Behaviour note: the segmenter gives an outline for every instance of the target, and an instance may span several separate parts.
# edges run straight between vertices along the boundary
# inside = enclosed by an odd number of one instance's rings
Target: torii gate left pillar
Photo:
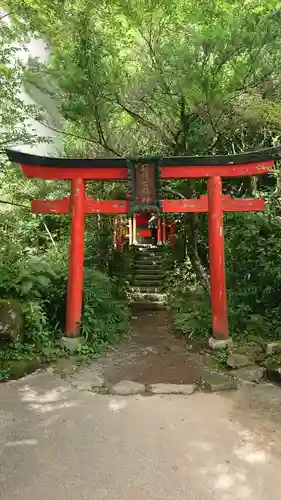
[[[70,208],[71,216],[71,228],[69,250],[69,269],[67,289],[67,302],[66,307],[67,311],[66,320],[66,334],[72,336],[76,334],[78,326],[81,320],[82,309],[84,256],[84,214],[85,183],[83,178],[79,177],[72,180],[71,184],[71,204]]]
[[[166,180],[172,179],[201,178],[208,178],[208,196],[203,196],[199,199],[185,200],[162,200],[162,211],[167,213],[180,212],[209,212],[209,249],[213,337],[219,339],[228,339],[228,332],[223,235],[223,211],[244,211],[263,210],[264,202],[258,199],[233,199],[222,194],[222,178],[266,174],[273,166],[275,160],[281,156],[281,147],[262,151],[237,155],[205,157],[171,157],[161,159],[161,179]],[[84,239],[84,214],[97,213],[123,214],[129,212],[129,201],[93,200],[85,196],[85,179],[108,181],[128,180],[128,169],[125,158],[100,158],[92,160],[59,159],[40,157],[14,151],[7,151],[10,160],[21,164],[25,177],[46,179],[71,180],[72,186],[70,199],[56,200],[36,200],[32,202],[32,211],[40,213],[71,213],[71,232],[69,258],[69,273],[67,303],[66,336],[77,336],[81,319],[83,283]]]

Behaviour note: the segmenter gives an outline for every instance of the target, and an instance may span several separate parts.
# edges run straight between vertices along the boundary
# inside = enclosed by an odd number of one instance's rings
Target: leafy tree
[[[2,155],[4,148],[25,144],[32,144],[38,139],[32,131],[28,130],[27,122],[29,117],[34,114],[34,107],[25,105],[21,98],[22,81],[23,77],[24,69],[19,57],[19,52],[23,45],[28,40],[24,34],[24,24],[16,25],[12,23],[8,15],[4,13],[0,17],[0,76],[1,80],[0,95],[1,104],[0,113],[0,135],[1,163],[5,162],[5,157]]]
[[[280,55],[280,11],[276,9],[277,2],[252,1],[247,4],[241,0],[229,1],[166,1],[162,2],[118,1],[108,4],[74,1],[59,5],[45,2],[46,12],[43,16],[37,0],[12,3],[19,13],[49,41],[53,55],[47,70],[56,83],[61,102],[61,109],[67,124],[67,130],[87,138],[87,148],[82,141],[82,146],[88,153],[105,151],[115,154],[150,154],[155,152],[170,154],[196,154],[238,151],[271,143],[279,139]],[[253,105],[255,109],[255,121],[252,114]]]

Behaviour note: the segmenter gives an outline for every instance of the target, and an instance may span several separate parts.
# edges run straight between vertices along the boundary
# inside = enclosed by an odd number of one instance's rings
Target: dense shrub
[[[84,290],[83,313],[82,332],[86,337],[89,342],[96,344],[104,344],[116,342],[127,329],[129,314],[128,305],[125,294],[120,296],[120,290],[116,289],[111,279],[106,275],[97,270],[85,269]]]
[[[273,212],[266,214],[228,214],[226,218],[226,257],[227,273],[228,295],[231,325],[234,331],[241,335],[253,335],[281,337],[281,309],[280,305],[281,287],[281,256],[280,252],[281,238],[281,225],[278,217],[273,217]],[[272,207],[268,207],[268,212],[272,211]]]

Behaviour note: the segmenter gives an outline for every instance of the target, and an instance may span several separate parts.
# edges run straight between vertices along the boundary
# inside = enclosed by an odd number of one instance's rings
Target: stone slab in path
[[[113,386],[111,388],[109,392],[111,393],[111,394],[124,396],[133,395],[144,393],[146,389],[145,385],[140,383],[131,381],[124,380],[117,383]]]
[[[148,391],[153,394],[176,394],[189,395],[193,394],[196,388],[197,387],[193,384],[174,384],[164,383],[161,383],[157,384],[153,384],[148,387]]]
[[[94,391],[103,387],[105,382],[103,377],[98,373],[90,369],[85,369],[87,370],[77,371],[72,377],[71,383],[73,387],[74,387],[80,390],[90,391]]]

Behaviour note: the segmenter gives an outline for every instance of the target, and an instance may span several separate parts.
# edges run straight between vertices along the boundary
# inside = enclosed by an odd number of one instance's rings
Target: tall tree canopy
[[[14,145],[29,143],[32,141],[32,132],[27,132],[26,123],[29,115],[33,113],[33,108],[24,104],[21,98],[21,89],[24,69],[19,58],[19,51],[26,40],[24,24],[20,21],[18,25],[12,23],[6,12],[0,15],[0,77],[1,81],[0,90],[0,99],[1,103],[0,112],[0,141],[1,163],[5,162],[5,158],[2,155],[4,148]]]
[[[32,0],[12,1],[9,7],[34,30],[38,31],[50,43],[51,59],[45,71],[51,74],[59,96],[62,113],[66,121],[66,131],[88,139],[74,142],[76,147],[86,153],[135,154],[163,153],[170,154],[195,154],[239,151],[274,144],[280,137],[280,20],[281,12],[276,1],[212,0],[118,0],[94,3],[86,0],[74,0],[67,2],[55,2]],[[37,67],[37,81],[42,84],[42,67]],[[35,69],[32,65],[33,80]]]

